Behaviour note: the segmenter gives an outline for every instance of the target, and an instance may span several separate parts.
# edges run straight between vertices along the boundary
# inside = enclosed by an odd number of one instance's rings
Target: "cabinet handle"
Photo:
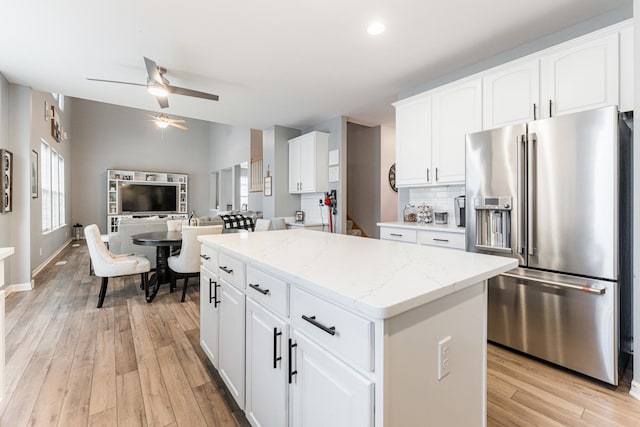
[[[291,384],[292,382],[292,377],[297,374],[297,369],[295,370],[291,369],[293,368],[292,355],[294,346],[295,347],[297,347],[297,343],[293,343],[291,337],[288,341],[288,383]]]
[[[445,239],[433,238],[432,240],[440,242],[447,242],[448,244],[449,240],[447,239]]]
[[[431,181],[430,180],[430,170],[431,169],[427,168],[427,182]]]
[[[549,103],[549,117],[552,117],[552,101],[550,98]]]
[[[533,105],[533,120],[537,120],[537,106],[535,102]]]
[[[435,171],[435,180],[437,183],[438,179],[438,169],[436,166]]]
[[[263,295],[267,295],[270,293],[269,289],[263,289],[258,285],[260,284],[251,284],[250,282],[249,287],[251,288],[263,294]]]
[[[277,327],[273,327],[273,368],[277,370],[277,361],[281,361],[282,357],[281,356],[277,356],[277,338],[282,335],[282,332],[277,332]]]
[[[215,284],[214,289],[214,307],[218,307],[217,306],[220,302],[217,297],[218,297],[217,292],[218,287],[220,287],[220,286],[217,281],[214,281]]]
[[[400,237],[401,237],[404,235],[395,233],[390,233],[391,236]]]
[[[308,322],[327,333],[333,336],[336,334],[335,326],[327,327],[328,326],[322,324],[315,320],[317,316],[311,316],[309,317],[305,315],[302,315],[302,319]]]
[[[229,274],[232,274],[233,273],[233,269],[230,269],[226,266],[221,266],[218,268]]]
[[[209,260],[210,258],[209,256],[205,254],[202,254],[199,256],[205,260]]]
[[[212,290],[212,284],[215,283],[210,277],[209,282],[209,293],[210,299],[209,303],[213,302],[212,301],[212,300],[215,301],[216,297],[213,293]]]

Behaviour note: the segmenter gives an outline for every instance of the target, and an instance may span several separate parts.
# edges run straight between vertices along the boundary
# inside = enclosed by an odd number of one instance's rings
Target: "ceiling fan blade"
[[[177,123],[185,123],[186,121],[182,119],[169,119],[170,122]]]
[[[185,126],[179,124],[173,123],[175,122],[170,122],[169,125],[177,128],[183,130],[187,130],[189,129]]]
[[[145,62],[145,64],[147,71],[149,80],[155,81],[156,82],[160,84],[165,84],[160,73],[159,73],[157,64],[152,60],[146,57],[143,57]]]
[[[146,84],[142,84],[129,82],[118,81],[99,79],[91,78],[87,78],[87,80],[93,81],[104,82],[122,84],[133,85],[138,86],[142,86],[146,87],[147,86]]]
[[[174,86],[168,85],[166,87],[169,91],[171,93],[188,96],[206,99],[216,101],[220,100],[218,95],[217,95],[193,90]]]
[[[168,97],[165,96],[165,97],[156,96],[156,98],[161,108],[169,108]]]

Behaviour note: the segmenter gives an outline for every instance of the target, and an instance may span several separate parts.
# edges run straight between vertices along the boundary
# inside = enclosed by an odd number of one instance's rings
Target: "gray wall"
[[[636,398],[640,399],[640,132],[638,132],[640,121],[640,114],[636,111],[634,117],[634,149],[633,153],[634,159],[634,200],[633,249],[634,305],[633,309],[634,315],[634,355],[633,366],[635,367],[633,375],[632,392]],[[634,107],[640,104],[640,12],[634,18],[634,86],[635,90],[634,97]],[[636,11],[640,11],[640,0],[634,0],[633,4]]]
[[[379,234],[377,224],[380,220],[380,203],[381,185],[380,180],[381,166],[381,142],[380,127],[369,127],[352,123],[347,123],[347,203],[348,209],[347,213],[362,229],[369,237],[378,238]]]
[[[65,111],[59,111],[56,101],[49,92],[31,91],[31,109],[30,116],[31,126],[30,147],[26,155],[30,156],[31,149],[39,153],[39,173],[41,169],[40,142],[44,140],[64,158],[65,166],[65,189],[66,193],[65,220],[65,226],[47,233],[43,235],[42,228],[42,201],[40,185],[38,197],[32,199],[29,195],[30,212],[31,248],[30,248],[31,270],[38,269],[59,249],[71,238],[71,212],[72,158],[72,140],[73,134],[69,131],[73,114],[73,104],[65,101]],[[68,133],[69,139],[57,143],[51,135],[51,124],[50,119],[45,120],[44,109],[45,100],[49,106],[56,105],[56,113],[61,126]],[[30,174],[23,180],[28,187],[30,183]],[[25,193],[30,195],[30,189]]]
[[[189,174],[188,191],[188,211],[194,210],[199,214],[208,212],[209,186],[209,122],[192,119],[188,119],[186,125],[190,129],[185,131],[170,127],[162,131],[151,122],[146,111],[79,99],[71,99],[74,111],[70,134],[73,141],[72,176],[72,221],[85,225],[97,223],[102,231],[106,233],[106,170],[111,168],[184,173]]]
[[[391,166],[396,160],[396,145],[395,128],[385,126],[381,126],[380,132],[381,136],[381,146],[380,197],[380,221],[384,222],[397,221],[398,217],[398,193],[392,190],[388,181],[388,173]]]
[[[0,73],[0,148],[5,149],[9,149],[9,83]],[[11,245],[10,233],[11,227],[11,216],[8,214],[0,214],[0,247],[10,247]],[[11,283],[10,274],[11,276],[11,259],[5,262],[4,280],[3,282],[7,284]]]
[[[272,196],[267,197],[263,196],[262,204],[263,210],[263,217],[268,218],[284,216],[292,216],[293,212],[300,209],[300,196],[289,194],[288,181],[289,174],[288,147],[288,140],[301,135],[300,130],[281,126],[274,126],[273,129],[263,130],[263,163],[264,173],[266,177],[268,167],[272,177]]]
[[[302,134],[314,131],[326,132],[330,134],[329,139],[329,151],[339,149],[340,162],[339,166],[340,170],[339,174],[340,180],[336,182],[329,183],[329,190],[335,189],[337,193],[337,213],[334,218],[335,233],[344,233],[346,229],[346,213],[348,209],[347,204],[346,190],[347,158],[347,119],[343,116],[339,116],[303,130]]]

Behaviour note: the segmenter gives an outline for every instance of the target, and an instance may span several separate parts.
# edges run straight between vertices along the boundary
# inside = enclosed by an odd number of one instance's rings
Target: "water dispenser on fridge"
[[[484,197],[474,199],[474,205],[476,216],[476,229],[477,231],[475,245],[476,248],[495,252],[512,253],[511,242],[511,219],[512,201],[511,197]]]

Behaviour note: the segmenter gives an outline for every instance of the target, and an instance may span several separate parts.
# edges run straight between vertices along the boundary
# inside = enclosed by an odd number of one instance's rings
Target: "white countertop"
[[[13,254],[14,254],[14,248],[12,247],[4,247],[0,248],[0,261],[3,260]]]
[[[463,227],[459,227],[454,224],[439,224],[431,223],[423,224],[415,222],[405,222],[399,221],[397,222],[385,222],[377,223],[377,226],[382,227],[388,227],[401,228],[415,230],[421,230],[440,231],[464,234],[466,229]]]
[[[403,243],[305,230],[286,230],[258,233],[229,234],[198,236],[199,240],[208,245],[222,249],[248,263],[262,268],[312,292],[373,318],[388,318],[500,274],[517,266],[517,261],[509,258],[484,255],[422,245],[407,245]]]

